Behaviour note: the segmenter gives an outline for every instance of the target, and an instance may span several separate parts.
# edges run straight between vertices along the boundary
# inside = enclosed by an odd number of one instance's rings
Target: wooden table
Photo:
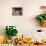
[[[19,45],[14,45],[17,46],[46,46],[46,44],[37,45],[33,44],[29,44],[25,43],[22,45],[17,44]]]

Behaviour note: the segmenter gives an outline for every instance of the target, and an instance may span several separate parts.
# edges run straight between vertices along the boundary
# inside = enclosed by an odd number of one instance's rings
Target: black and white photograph
[[[12,15],[15,16],[22,16],[23,14],[23,12],[22,7],[13,7],[12,10]]]

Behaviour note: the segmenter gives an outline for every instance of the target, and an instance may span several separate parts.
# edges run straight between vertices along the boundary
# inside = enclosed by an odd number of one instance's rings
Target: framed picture
[[[22,16],[23,14],[23,12],[22,7],[13,7],[12,10],[12,15],[15,16]]]

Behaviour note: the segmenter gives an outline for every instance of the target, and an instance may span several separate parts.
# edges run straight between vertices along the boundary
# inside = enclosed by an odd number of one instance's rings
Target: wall
[[[36,22],[35,17],[37,14],[40,14],[41,12],[40,8],[39,8],[41,5],[46,5],[46,0],[0,0],[0,32],[1,34],[4,33],[4,30],[6,25],[15,25],[17,28],[19,32],[18,35],[21,36],[23,34],[24,36],[31,36],[31,34],[36,33],[36,29],[42,29],[41,27],[39,27],[38,23]],[[12,7],[23,7],[23,16],[12,16]],[[44,28],[43,28],[44,29]],[[45,29],[46,30],[46,29]],[[1,32],[2,32],[2,33]]]

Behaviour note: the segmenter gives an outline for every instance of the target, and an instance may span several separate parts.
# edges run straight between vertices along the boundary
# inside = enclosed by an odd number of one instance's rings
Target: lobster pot
[[[42,27],[46,27],[46,20],[42,20],[44,21],[41,21],[41,25]]]

